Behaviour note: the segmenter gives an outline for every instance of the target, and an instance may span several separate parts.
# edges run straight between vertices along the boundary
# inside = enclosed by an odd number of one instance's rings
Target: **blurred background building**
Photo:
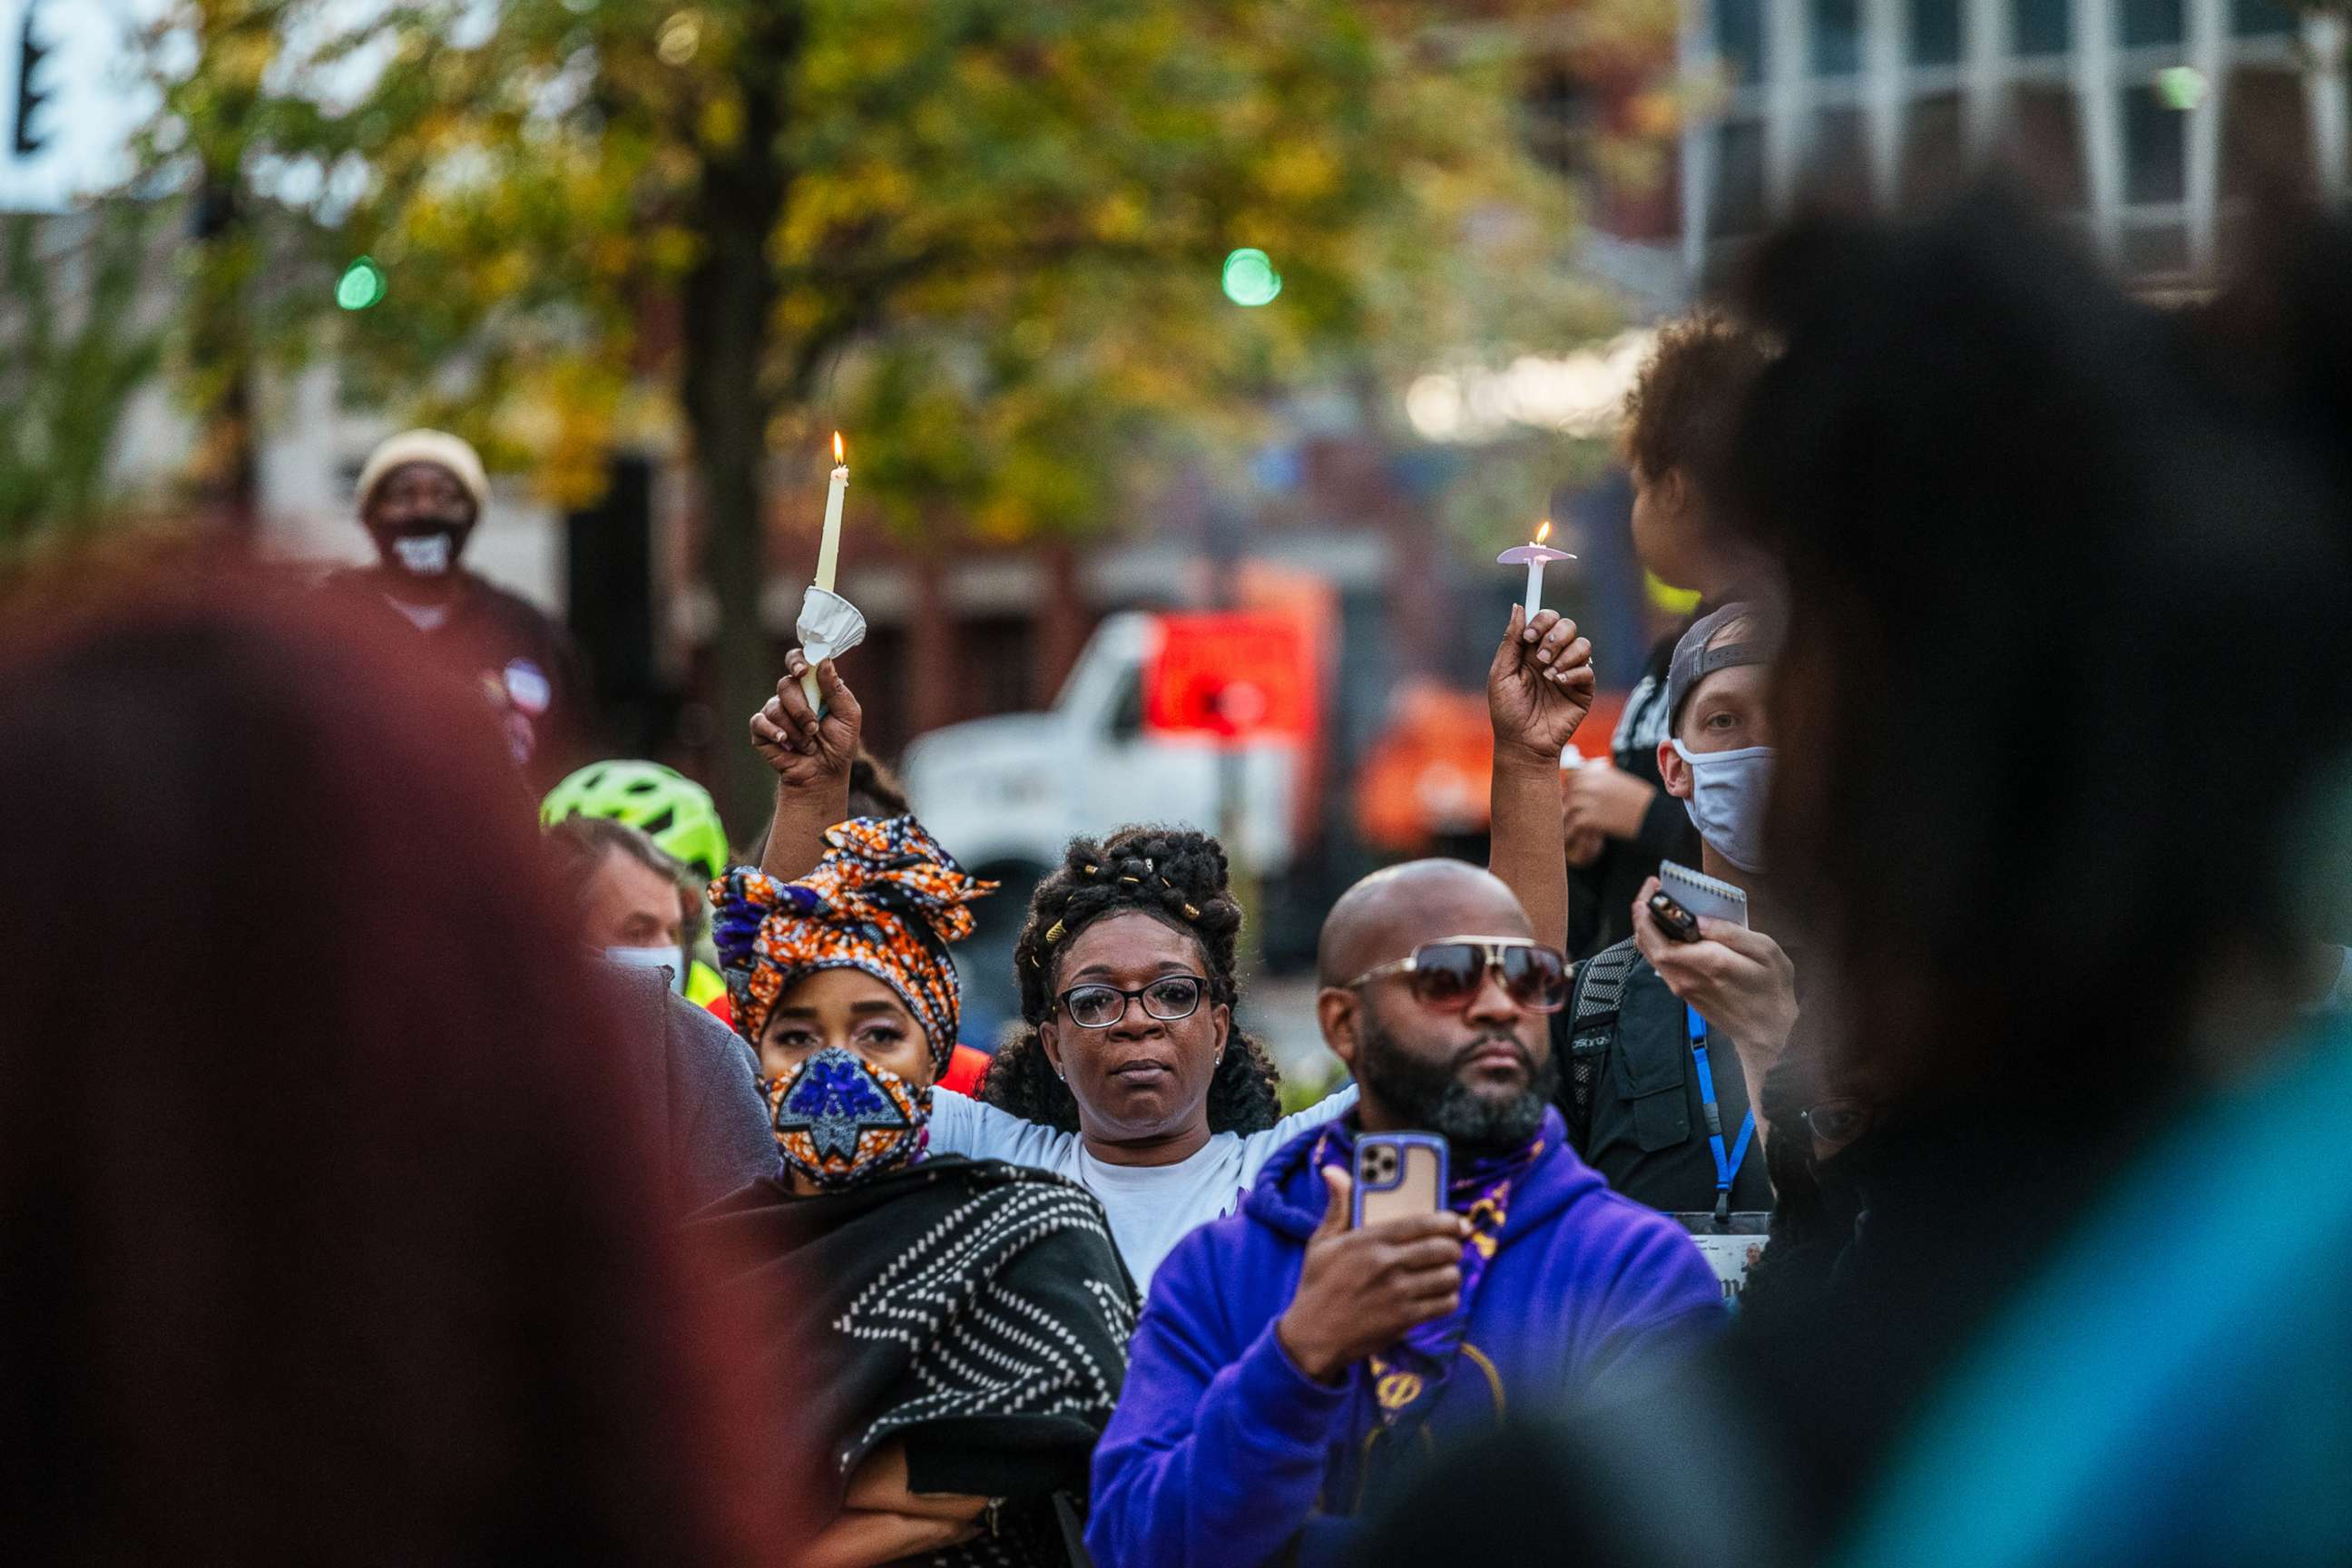
[[[1679,53],[1685,78],[1719,82],[1717,112],[1690,118],[1680,139],[1682,259],[1694,277],[1722,265],[1742,239],[1788,215],[1807,194],[1892,205],[1934,199],[1989,159],[2008,163],[2128,275],[2151,284],[2191,284],[2208,274],[2258,194],[2308,183],[2339,195],[2347,181],[2347,96],[2342,13],[2276,0],[1688,0]]]

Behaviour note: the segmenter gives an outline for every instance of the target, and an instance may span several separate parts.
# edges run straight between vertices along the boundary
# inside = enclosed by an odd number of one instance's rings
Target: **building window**
[[[1713,26],[1715,47],[1729,82],[1735,87],[1753,84],[1762,79],[1764,39],[1763,0],[1713,0]]]
[[[1860,0],[1810,0],[1809,33],[1811,68],[1816,76],[1853,75],[1860,68],[1861,50]]]
[[[1711,194],[1708,231],[1715,236],[1747,234],[1762,229],[1767,222],[1763,128],[1759,121],[1727,122],[1717,129],[1715,150],[1714,188]]]
[[[955,632],[958,666],[971,678],[962,689],[956,718],[973,718],[1029,710],[1039,705],[1030,684],[1035,663],[1034,622],[1027,616],[999,616],[962,620]]]
[[[2301,190],[2308,185],[2311,171],[2311,149],[2306,97],[2301,78],[2293,70],[2243,68],[2231,73],[2223,98],[2221,193],[2225,200],[2283,190]]]
[[[2185,195],[2185,114],[2168,106],[2151,86],[2143,85],[2125,89],[2123,96],[2126,202],[2136,205],[2181,202]]]
[[[1962,101],[1958,93],[1937,93],[1913,100],[1905,121],[1900,181],[1901,198],[1906,205],[1919,205],[1955,194],[1964,184],[1968,173]]]
[[[2070,87],[2033,84],[2015,88],[2008,155],[2011,163],[2033,192],[2057,211],[2081,210],[2086,200],[2083,150],[2075,95]]]
[[[1831,108],[1816,111],[1808,147],[1804,184],[1808,198],[1833,208],[1858,209],[1871,205],[1873,190],[1865,122],[1861,110],[1851,108]]]
[[[2071,45],[2071,0],[2010,0],[2012,47],[2019,56],[2034,56],[2063,53]]]
[[[2291,4],[2284,0],[2231,0],[2231,30],[2241,37],[2290,35],[2297,30],[2297,20]]]
[[[2184,37],[2183,0],[2118,0],[2118,34],[2124,47],[2176,44]]]
[[[1956,0],[1910,0],[1907,9],[1909,58],[1913,66],[1937,67],[1956,65],[1961,58],[1961,5]]]

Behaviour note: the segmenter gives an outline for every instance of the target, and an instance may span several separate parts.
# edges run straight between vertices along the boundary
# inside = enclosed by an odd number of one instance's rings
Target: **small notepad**
[[[1747,895],[1740,888],[1668,860],[1661,862],[1659,874],[1662,889],[1693,916],[1727,921],[1745,927],[1748,924]]]

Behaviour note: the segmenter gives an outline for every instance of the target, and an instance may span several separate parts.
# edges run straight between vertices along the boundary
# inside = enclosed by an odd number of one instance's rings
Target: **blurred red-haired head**
[[[731,1356],[660,1209],[651,1123],[623,1097],[614,1041],[541,869],[530,804],[478,697],[237,572],[184,571],[173,584],[88,590],[79,605],[0,611],[0,818],[10,826],[0,919],[0,1480],[16,1560],[739,1563],[780,1542],[746,1480],[744,1390],[720,1376]]]

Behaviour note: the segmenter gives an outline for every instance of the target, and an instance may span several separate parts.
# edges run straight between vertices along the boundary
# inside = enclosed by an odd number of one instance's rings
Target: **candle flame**
[[[834,434],[833,442],[836,466],[845,463],[845,450],[843,434],[836,430]]]
[[[1547,518],[1541,523],[1533,542],[1539,545],[1545,543],[1551,530],[1551,521]]]

